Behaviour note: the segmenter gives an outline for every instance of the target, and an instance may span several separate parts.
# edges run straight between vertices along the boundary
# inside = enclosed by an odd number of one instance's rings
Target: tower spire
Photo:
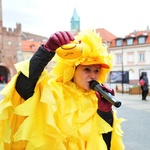
[[[77,13],[76,8],[75,6],[73,13],[70,23],[71,23],[71,31],[75,33],[75,32],[79,32],[80,30],[80,18]]]

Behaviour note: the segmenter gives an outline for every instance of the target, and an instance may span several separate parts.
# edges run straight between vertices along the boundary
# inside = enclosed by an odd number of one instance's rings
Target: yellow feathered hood
[[[70,59],[64,59],[58,56],[57,52],[56,55],[54,57],[55,62],[56,60],[56,65],[50,74],[53,79],[64,83],[70,81],[73,77],[76,66],[80,65],[78,64],[85,65],[100,64],[101,69],[100,70],[99,82],[102,83],[104,83],[106,79],[106,77],[108,73],[112,67],[112,60],[113,58],[111,54],[108,54],[107,49],[107,44],[102,43],[102,39],[98,33],[97,34],[95,30],[86,30],[81,32],[75,37],[75,41],[82,41],[77,44],[81,47],[80,49],[80,54],[78,51],[77,55],[80,55],[76,58],[77,57]],[[71,51],[68,50],[69,54],[70,53],[76,52],[74,54],[77,52],[72,49]]]

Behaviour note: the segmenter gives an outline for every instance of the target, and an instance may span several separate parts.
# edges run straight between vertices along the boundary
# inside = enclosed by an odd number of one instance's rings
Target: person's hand
[[[72,41],[74,41],[75,38],[74,37],[72,33],[68,31],[60,31],[58,32],[57,32],[51,35],[47,42],[45,43],[44,47],[47,51],[52,52],[50,51],[54,51],[58,48],[63,45],[68,44]]]
[[[112,104],[105,99],[99,92],[96,92],[96,95],[98,99],[98,108],[99,110],[104,112],[108,112],[112,111]],[[102,86],[103,90],[106,90],[104,91],[111,93],[114,97],[115,94],[113,89],[109,89],[109,88],[103,85]]]

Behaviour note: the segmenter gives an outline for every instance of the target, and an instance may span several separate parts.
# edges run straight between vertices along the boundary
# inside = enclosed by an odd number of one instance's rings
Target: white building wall
[[[123,70],[125,71],[129,71],[129,79],[132,80],[136,80],[138,84],[139,76],[139,75],[141,71],[141,69],[143,69],[148,72],[148,77],[150,82],[150,44],[144,44],[142,45],[127,46],[119,47],[109,48],[109,52],[110,52],[114,55],[114,59],[113,64],[114,62],[114,68],[113,66],[112,71],[118,71],[122,70],[122,64],[117,64],[116,61],[116,57],[117,59],[116,55],[118,54],[122,54],[122,50],[123,52]],[[145,61],[143,62],[139,62],[139,54],[142,52],[146,53],[145,54]],[[129,63],[128,60],[128,53],[133,53],[133,63]]]

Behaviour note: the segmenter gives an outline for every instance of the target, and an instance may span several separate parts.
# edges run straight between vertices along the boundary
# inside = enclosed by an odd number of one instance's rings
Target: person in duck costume
[[[121,128],[121,123],[125,120],[122,118],[117,118],[116,110],[112,110],[112,104],[107,101],[100,93],[91,89],[89,85],[90,81],[95,80],[99,82],[106,91],[114,95],[114,90],[109,88],[104,85],[106,78],[112,67],[113,56],[107,52],[107,44],[102,43],[102,39],[98,33],[94,30],[88,30],[80,32],[75,37],[69,31],[60,31],[52,34],[45,44],[40,46],[31,59],[15,64],[17,73],[0,93],[5,97],[0,102],[0,149],[3,150],[81,150],[124,150],[125,148],[122,138],[123,132]],[[52,59],[57,63],[49,73],[45,68],[48,63]]]

